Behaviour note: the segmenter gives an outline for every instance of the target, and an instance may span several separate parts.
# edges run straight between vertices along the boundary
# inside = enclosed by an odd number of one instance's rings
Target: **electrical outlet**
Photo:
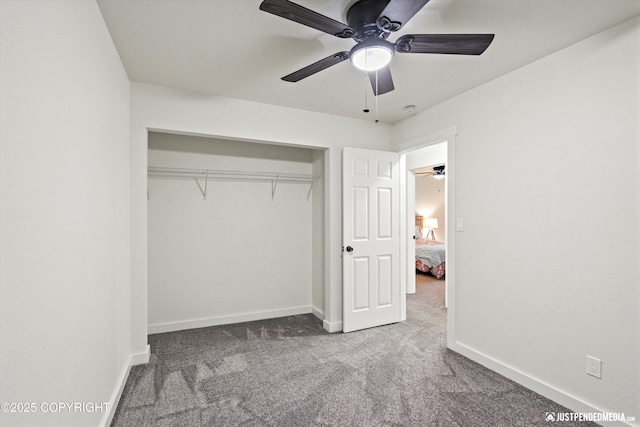
[[[587,355],[587,359],[586,368],[587,374],[593,376],[597,378],[601,378],[601,367],[602,363],[601,360],[591,356]]]

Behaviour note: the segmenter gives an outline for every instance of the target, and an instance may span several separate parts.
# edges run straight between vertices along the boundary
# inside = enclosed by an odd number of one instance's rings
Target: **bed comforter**
[[[426,239],[416,239],[416,269],[426,273],[430,273],[436,278],[440,279],[445,276],[446,268],[446,244],[437,241]]]

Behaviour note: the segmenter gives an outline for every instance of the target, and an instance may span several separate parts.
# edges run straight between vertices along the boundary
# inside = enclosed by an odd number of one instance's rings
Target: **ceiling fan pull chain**
[[[378,123],[379,121],[378,108],[378,98],[377,94],[379,93],[378,88],[378,70],[376,70],[375,73],[376,90],[375,103],[376,116],[375,123]]]
[[[370,111],[368,107],[368,90],[369,78],[367,73],[366,72],[362,75],[364,75],[365,86],[364,87],[365,103],[363,111],[364,113],[368,113]]]

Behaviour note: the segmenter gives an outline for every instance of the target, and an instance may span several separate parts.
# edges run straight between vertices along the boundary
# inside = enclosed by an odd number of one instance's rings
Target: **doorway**
[[[412,194],[415,198],[415,228],[413,241],[415,245],[415,268],[413,269],[417,292],[420,285],[426,282],[433,283],[438,283],[446,288],[446,229],[447,225],[446,216],[446,164],[439,164],[408,172],[413,174],[415,183],[415,190]],[[441,303],[445,305],[444,295]]]
[[[404,149],[406,180],[406,213],[405,218],[407,266],[406,279],[406,288],[407,294],[415,293],[416,279],[416,244],[413,238],[416,233],[415,221],[417,215],[422,217],[424,221],[429,218],[438,218],[437,209],[429,209],[416,203],[416,171],[421,171],[433,173],[433,166],[444,166],[445,176],[444,182],[440,183],[440,191],[444,193],[444,230],[439,220],[438,228],[422,226],[421,232],[431,229],[435,232],[435,240],[442,239],[446,245],[445,262],[446,273],[445,305],[448,309],[447,322],[447,342],[454,342],[455,303],[455,228],[451,225],[455,224],[455,132],[448,138],[435,138],[430,141],[425,139],[420,146]]]

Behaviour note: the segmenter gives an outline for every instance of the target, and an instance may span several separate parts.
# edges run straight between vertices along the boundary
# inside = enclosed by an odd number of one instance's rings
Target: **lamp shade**
[[[438,222],[437,218],[428,218],[425,220],[425,224],[424,227],[428,229],[437,229],[438,227]]]

